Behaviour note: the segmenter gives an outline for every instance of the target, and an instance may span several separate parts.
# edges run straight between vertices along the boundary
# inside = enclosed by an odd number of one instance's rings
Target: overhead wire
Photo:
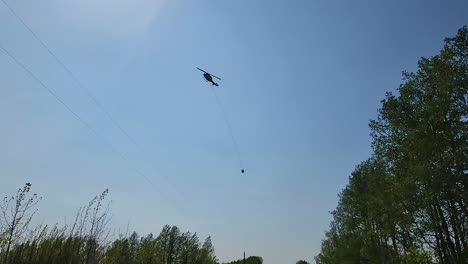
[[[90,90],[86,88],[78,78],[56,55],[42,40],[25,22],[14,10],[5,0],[1,0],[4,4],[15,17],[15,18],[19,20],[22,24],[34,37],[41,45],[54,59],[67,73],[72,78],[79,88],[83,89],[86,93],[92,100],[93,102],[111,121],[131,142],[139,148],[141,148],[140,146],[116,120],[112,116],[103,106],[97,99]]]
[[[226,111],[225,110],[222,103],[215,90],[213,87],[210,87],[213,93],[219,108],[220,108],[229,134],[232,140],[235,150],[240,168],[242,173],[244,173],[243,161],[242,160],[238,144],[236,139],[231,125]]]
[[[1,50],[31,77],[37,82],[51,95],[61,104],[80,122],[88,129],[99,138],[105,142],[112,151],[119,155],[126,161],[126,157],[120,152],[109,142],[95,129],[87,122],[64,101],[52,88],[50,88],[43,82],[30,70],[10,52],[0,44],[0,50]],[[139,173],[151,184],[153,184],[149,178],[145,175],[143,173]]]
[[[107,145],[113,153],[117,154],[120,158],[127,162],[129,162],[125,155],[116,148],[101,134],[89,123],[85,120],[64,101],[54,90],[48,86],[38,77],[24,64],[19,60],[8,50],[4,46],[0,44],[0,50],[4,52],[14,63],[22,69],[34,80],[51,95],[69,112],[81,123]],[[151,185],[156,188],[158,188],[144,172],[133,166],[135,173],[141,176]],[[186,213],[184,209],[176,205],[180,211]],[[164,197],[166,201],[169,198]]]
[[[83,90],[100,111],[104,113],[104,114],[119,131],[134,145],[136,149],[146,162],[154,169],[153,163],[151,162],[142,146],[135,140],[111,114],[88,88],[86,88],[77,76],[72,71],[48,46],[32,29],[5,0],[1,0],[13,15],[32,35],[41,45],[54,59],[65,71],[71,78],[75,82],[77,87]],[[184,198],[184,196],[171,182],[166,176],[162,174],[162,176],[169,185],[171,185],[174,190],[180,197]]]

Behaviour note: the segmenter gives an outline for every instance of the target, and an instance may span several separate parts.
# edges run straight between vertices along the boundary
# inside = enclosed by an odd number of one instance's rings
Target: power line
[[[119,131],[132,143],[143,158],[154,168],[147,155],[143,148],[119,123],[101,103],[93,94],[88,88],[86,88],[76,75],[62,61],[58,57],[32,29],[28,25],[15,11],[5,0],[1,0],[3,3],[9,10],[22,24],[34,37],[41,45],[54,59],[67,73],[73,80],[78,88],[84,90],[87,95],[100,111],[102,111],[104,114]],[[178,194],[179,196],[183,197],[182,193],[180,193],[164,174],[162,176],[172,187]]]
[[[56,55],[42,40],[26,23],[14,10],[5,0],[1,0],[4,4],[10,11],[23,25],[34,37],[42,46],[67,73],[74,81],[77,85],[77,86],[85,91],[87,95],[91,98],[93,102],[108,118],[130,141],[140,149],[140,146],[123,128],[112,116],[103,106],[97,99],[90,90],[86,88],[78,78]]]
[[[87,122],[64,101],[53,89],[49,87],[42,81],[30,70],[10,52],[0,44],[0,49],[21,68],[43,88],[59,102],[81,123],[94,134],[100,139],[116,154],[125,161],[129,162],[123,153],[119,151],[103,136]],[[157,188],[155,184],[148,178],[146,174],[142,172],[137,168],[134,167],[133,169],[137,174],[141,176],[150,184],[154,187]],[[180,208],[178,208],[182,211],[186,211]]]
[[[50,88],[44,83],[30,70],[20,61],[14,56],[5,48],[0,44],[0,49],[6,54],[31,77],[43,87],[50,94],[66,108],[73,116],[94,134],[99,138],[104,141],[113,152],[117,154],[126,161],[128,161],[126,157],[120,152],[97,131],[76,112],[69,106],[65,102],[63,99],[60,98],[54,90]],[[143,176],[150,184],[154,186],[151,180],[143,173],[137,170],[137,173]]]

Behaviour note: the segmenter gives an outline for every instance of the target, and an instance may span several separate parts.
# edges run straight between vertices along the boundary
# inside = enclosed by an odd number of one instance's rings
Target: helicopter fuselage
[[[210,82],[213,82],[212,76],[210,74],[206,73],[203,74],[203,75],[206,80]]]
[[[210,74],[206,73],[203,74],[203,75],[205,79],[209,82],[211,82],[214,86],[218,86],[218,83],[214,82],[212,76]]]

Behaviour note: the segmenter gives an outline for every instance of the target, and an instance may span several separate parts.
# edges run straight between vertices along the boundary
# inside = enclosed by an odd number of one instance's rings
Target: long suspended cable
[[[232,140],[235,150],[240,168],[242,173],[244,173],[244,169],[242,160],[239,148],[237,142],[237,141],[234,135],[232,127],[229,121],[229,119],[227,113],[224,108],[222,103],[215,90],[215,89],[210,87],[213,93],[218,105],[221,110],[228,132]]]
[[[60,103],[69,112],[81,123],[101,140],[116,154],[125,161],[129,163],[129,161],[123,153],[119,151],[102,135],[87,122],[75,111],[56,93],[53,89],[49,87],[38,77],[30,70],[10,52],[4,47],[0,43],[0,49],[17,65],[22,69],[34,80]],[[151,185],[156,188],[158,187],[152,182],[148,176],[137,168],[133,166],[133,169],[137,174],[141,176]],[[185,212],[186,211],[181,208],[178,209]]]
[[[17,13],[5,0],[1,0],[13,15],[33,36],[41,45],[67,73],[76,84],[76,88],[77,87],[83,90],[100,111],[102,111],[104,114],[111,122],[135,147],[139,153],[154,169],[153,164],[148,157],[142,146],[128,133],[101,103],[88,88],[86,88],[77,76],[66,65],[48,46]],[[183,197],[183,195],[171,182],[165,175],[161,175],[172,187],[178,194],[179,196]]]

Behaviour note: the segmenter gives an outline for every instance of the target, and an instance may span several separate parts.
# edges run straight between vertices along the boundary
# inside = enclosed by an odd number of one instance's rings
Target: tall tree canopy
[[[333,213],[333,220],[322,244],[321,252],[315,259],[318,264],[350,263],[468,263],[468,64],[468,28],[463,26],[454,38],[447,38],[440,53],[430,58],[422,58],[418,63],[417,72],[403,72],[403,83],[398,90],[398,95],[387,93],[380,109],[377,119],[370,122],[374,154],[370,159],[357,166],[350,178],[349,183],[341,193],[338,206]]]

